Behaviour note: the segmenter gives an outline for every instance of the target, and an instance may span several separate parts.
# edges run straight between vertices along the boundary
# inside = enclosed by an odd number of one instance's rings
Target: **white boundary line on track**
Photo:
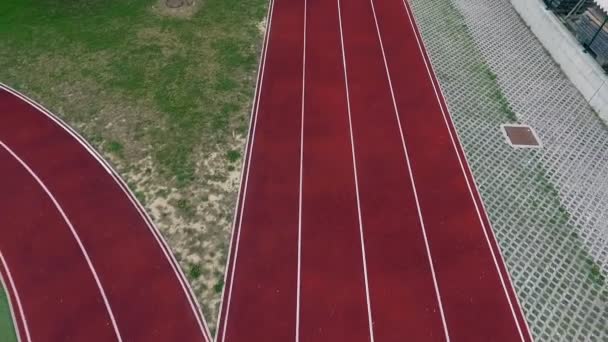
[[[228,275],[230,263],[230,257],[232,253],[232,246],[234,239],[237,216],[240,211],[241,201],[241,194],[244,175],[246,168],[249,162],[249,150],[251,134],[253,129],[252,125],[254,117],[258,114],[255,109],[259,98],[259,94],[258,92],[261,74],[262,60],[264,59],[270,26],[272,2],[272,0],[270,0],[269,3],[266,17],[268,26],[264,35],[264,40],[262,46],[262,50],[258,66],[256,82],[249,123],[249,128],[243,155],[244,155],[243,162],[241,166],[241,170],[239,184],[239,192],[237,198],[237,202],[233,216],[232,228],[227,260],[226,263],[224,278],[224,285],[227,284]],[[222,287],[221,301],[216,323],[218,328],[216,332],[216,340],[219,331],[224,302],[224,298],[226,286]]]
[[[44,107],[33,100],[4,84],[0,82],[0,89],[5,90],[31,105],[45,115],[57,125],[64,130],[80,143],[83,148],[88,151],[111,176],[138,212],[145,222],[147,226],[159,245],[173,270],[189,300],[189,303],[205,340],[211,341],[209,330],[200,307],[193,292],[173,254],[169,252],[170,249],[158,229],[142,206],[135,200],[135,196],[119,175],[87,141],[64,121]]]
[[[231,236],[229,244],[228,256],[227,257],[224,278],[224,285],[222,289],[221,300],[216,323],[217,329],[215,339],[217,341],[217,336],[221,327],[221,320],[224,302],[225,291],[228,277],[229,267],[231,264],[232,247],[234,239],[236,223],[238,214],[242,205],[241,198],[242,187],[246,166],[248,165],[250,157],[249,153],[251,133],[253,129],[252,125],[254,118],[257,114],[256,108],[259,97],[259,87],[261,74],[262,62],[265,57],[266,48],[270,26],[272,2],[274,0],[270,0],[269,3],[266,17],[268,26],[264,35],[264,40],[262,46],[262,50],[258,67],[257,74],[256,83],[250,116],[249,124],[249,128],[243,155],[244,155],[243,161],[241,168],[239,184],[239,192],[237,197],[237,201],[233,217]]]
[[[348,76],[346,64],[346,56],[344,44],[341,8],[341,0],[337,0],[339,25],[340,31],[340,38],[345,86],[350,137],[355,185],[357,205],[362,258],[366,295],[366,300],[368,315],[368,324],[370,337],[370,341],[374,342],[375,339],[373,327],[373,321],[367,267],[364,232],[362,217],[362,212],[360,202],[356,156],[352,123],[350,99],[348,80]]]
[[[305,108],[305,91],[306,69],[306,58],[307,36],[307,0],[304,0],[304,11],[303,34],[303,52],[302,87],[301,110],[300,152],[299,186],[298,232],[297,251],[297,276],[296,299],[296,304],[295,341],[299,342],[300,320],[301,288],[301,266],[302,244],[302,222],[303,184],[303,168],[304,146],[304,130]]]
[[[11,288],[14,297],[16,301],[20,316],[21,316],[23,329],[25,332],[27,341],[31,342],[31,338],[27,321],[20,299],[19,295],[7,263],[1,251],[0,252],[0,260],[8,278]],[[11,302],[11,294],[0,272],[0,281],[2,285],[6,292],[7,300],[11,314],[13,322],[17,340],[19,342],[21,341],[20,325],[18,324],[15,312]]]
[[[225,300],[225,286],[223,290],[221,304],[217,323],[218,329],[215,340],[218,341],[218,337],[221,329],[221,342],[225,341],[226,332],[230,309],[231,299],[238,254],[241,228],[243,220],[244,209],[246,202],[247,191],[251,161],[251,154],[253,150],[257,125],[257,117],[260,101],[260,95],[262,91],[265,71],[266,59],[272,25],[274,6],[275,0],[270,0],[270,3],[267,16],[268,20],[268,25],[261,58],[258,68],[258,82],[256,85],[256,92],[250,118],[250,128],[246,146],[246,161],[242,164],[241,179],[241,185],[237,199],[237,206],[235,209],[233,227],[227,261],[227,266],[230,265],[233,241],[236,233],[236,241],[234,249],[234,256],[230,270],[230,283],[228,291],[228,298],[226,304],[226,317],[222,322],[221,318],[223,305]],[[229,270],[226,266],[225,273],[225,280],[227,279]],[[239,218],[238,229],[236,225],[237,212]],[[241,195],[240,210],[238,206]],[[243,185],[243,176],[245,182]],[[253,121],[253,128],[251,125]]]
[[[76,230],[58,202],[50,191],[33,170],[11,149],[7,146],[4,142],[0,141],[0,146],[4,148],[10,155],[20,163],[23,168],[27,170],[31,177],[34,178],[39,185],[44,191],[52,202],[69,228],[81,251],[93,276],[101,295],[112,324],[115,333],[118,341],[122,342],[122,337],[119,330],[110,304],[108,300],[103,287],[86,249],[80,239]]]
[[[462,151],[464,151],[459,136],[455,139],[449,124],[448,119],[449,115],[447,115],[436,86],[434,80],[437,79],[434,71],[430,67],[424,52],[424,44],[418,36],[418,27],[412,17],[409,7],[404,0],[402,0],[403,4],[416,39],[420,54],[423,60],[437,99],[447,128],[462,171],[470,194],[472,199],[487,242],[501,282],[520,336],[521,340],[525,342],[525,339],[510,296],[506,287],[502,272],[498,264],[494,249],[491,243],[487,232],[488,228],[485,224],[482,218],[477,201],[473,192],[459,151],[456,144],[456,140]],[[520,314],[525,323],[525,318],[515,290],[512,283],[509,280],[509,284],[517,302]],[[495,235],[490,227],[490,232],[497,247],[498,245]],[[504,259],[500,253],[498,253],[501,260],[506,270],[506,266]],[[529,328],[526,329],[528,337],[533,341]],[[481,203],[486,218],[490,221],[485,210],[483,203]],[[476,183],[474,183],[477,192],[479,195],[479,190]],[[441,97],[445,98],[440,88]],[[451,116],[449,120],[451,123]],[[466,155],[463,157],[466,159]]]
[[[372,10],[378,38],[381,50],[392,99],[395,116],[398,124],[399,131],[407,166],[409,172],[409,176],[414,195],[416,205],[420,224],[424,239],[429,265],[431,270],[434,288],[442,321],[445,336],[447,341],[449,342],[450,338],[446,319],[444,311],[438,283],[426,230],[422,212],[418,196],[409,154],[407,147],[399,113],[394,93],[391,76],[389,70],[384,48],[373,0],[370,0]]]

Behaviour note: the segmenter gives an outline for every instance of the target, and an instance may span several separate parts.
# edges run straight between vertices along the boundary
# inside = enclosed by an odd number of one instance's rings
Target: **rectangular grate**
[[[502,124],[501,127],[506,140],[512,147],[517,148],[538,148],[542,147],[539,139],[535,131],[531,127],[527,125],[507,124]]]

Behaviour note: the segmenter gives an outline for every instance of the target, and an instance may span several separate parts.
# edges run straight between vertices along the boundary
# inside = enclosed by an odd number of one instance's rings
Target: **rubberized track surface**
[[[443,98],[407,5],[403,0],[273,0],[270,7],[268,31],[263,52],[231,247],[217,337],[218,341],[526,341],[532,340]]]
[[[8,88],[0,86],[0,190],[0,272],[9,292],[15,324],[20,341],[210,341],[207,329],[184,278],[160,236],[120,179],[83,140],[47,111]]]

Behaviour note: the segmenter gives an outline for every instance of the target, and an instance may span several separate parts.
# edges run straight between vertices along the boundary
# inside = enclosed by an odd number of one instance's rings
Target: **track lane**
[[[347,73],[350,93],[355,143],[357,154],[363,221],[366,228],[366,239],[374,329],[377,341],[401,341],[405,340],[434,341],[445,341],[439,302],[435,291],[429,257],[424,243],[424,229],[421,225],[398,126],[395,118],[389,85],[382,59],[382,53],[377,35],[371,6],[368,0],[341,1]]]
[[[259,108],[255,114],[249,161],[241,191],[242,211],[235,226],[234,239],[229,262],[232,266],[228,275],[217,337],[217,341],[290,340],[295,338],[296,295],[299,191],[300,143],[302,90],[302,71],[304,9],[302,1],[274,0],[263,79],[259,94]]]
[[[0,200],[0,250],[11,273],[11,278],[18,293],[24,316],[32,330],[26,333],[20,311],[15,313],[19,319],[18,331],[22,341],[28,341],[29,334],[32,341],[113,341],[117,339],[109,315],[93,277],[69,228],[47,195],[36,181],[8,151],[0,145],[0,188],[4,190]],[[12,303],[16,304],[15,294],[9,286],[8,291],[11,295]],[[3,279],[9,278],[3,267]],[[86,321],[81,320],[83,316],[87,317]]]
[[[471,193],[474,199],[476,206],[480,212],[481,220],[489,238],[492,249],[496,255],[498,266],[506,284],[508,294],[513,304],[516,317],[525,339],[530,341],[534,340],[531,333],[520,302],[499,246],[477,185],[472,174],[466,155],[456,129],[449,113],[449,109],[445,98],[436,75],[431,67],[431,63],[418,27],[413,17],[412,10],[406,2],[402,1],[412,29],[416,37],[420,52],[423,57],[428,74],[432,81],[433,87],[438,99],[447,126],[450,132],[452,142],[462,166]]]
[[[3,114],[0,118],[0,137],[35,170],[61,204],[70,218],[96,267],[118,322],[123,328],[121,334],[125,340],[165,341],[181,339],[207,341],[205,329],[199,323],[198,313],[194,303],[189,300],[189,296],[162,247],[149,227],[145,218],[106,166],[100,163],[92,153],[63,127],[30,104],[5,90],[0,90],[0,110]]]
[[[450,334],[454,340],[479,341],[504,341],[527,340],[527,326],[521,324],[520,309],[505,283],[510,281],[495,257],[493,247],[486,235],[487,231],[470,188],[450,131],[442,112],[432,79],[426,68],[424,57],[419,49],[416,33],[409,24],[409,17],[403,2],[399,0],[373,1],[376,5],[380,30],[385,43],[388,68],[393,80],[396,102],[403,125],[403,131],[412,160],[412,167],[419,193],[421,208],[426,221],[438,278]]]
[[[367,295],[363,251],[361,244],[355,177],[349,128],[349,119],[343,70],[337,5],[335,1],[307,0],[306,60],[303,138],[302,209],[301,308],[300,313],[301,319],[299,341],[369,341],[371,337],[368,319]]]

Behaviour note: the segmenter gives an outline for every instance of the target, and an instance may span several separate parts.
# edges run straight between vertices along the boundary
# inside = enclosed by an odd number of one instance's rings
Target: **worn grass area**
[[[235,165],[243,149],[266,10],[266,0],[197,0],[192,7],[173,10],[166,8],[163,0],[2,0],[0,4],[0,80],[32,97],[65,119],[103,152],[123,176],[152,215],[185,269],[200,265],[200,272],[190,272],[194,288],[203,306],[207,319],[213,327],[219,298],[215,287],[223,274],[231,217],[238,185],[238,169]]]
[[[17,340],[15,331],[10,310],[7,294],[0,281],[0,341],[7,342],[16,342]]]

